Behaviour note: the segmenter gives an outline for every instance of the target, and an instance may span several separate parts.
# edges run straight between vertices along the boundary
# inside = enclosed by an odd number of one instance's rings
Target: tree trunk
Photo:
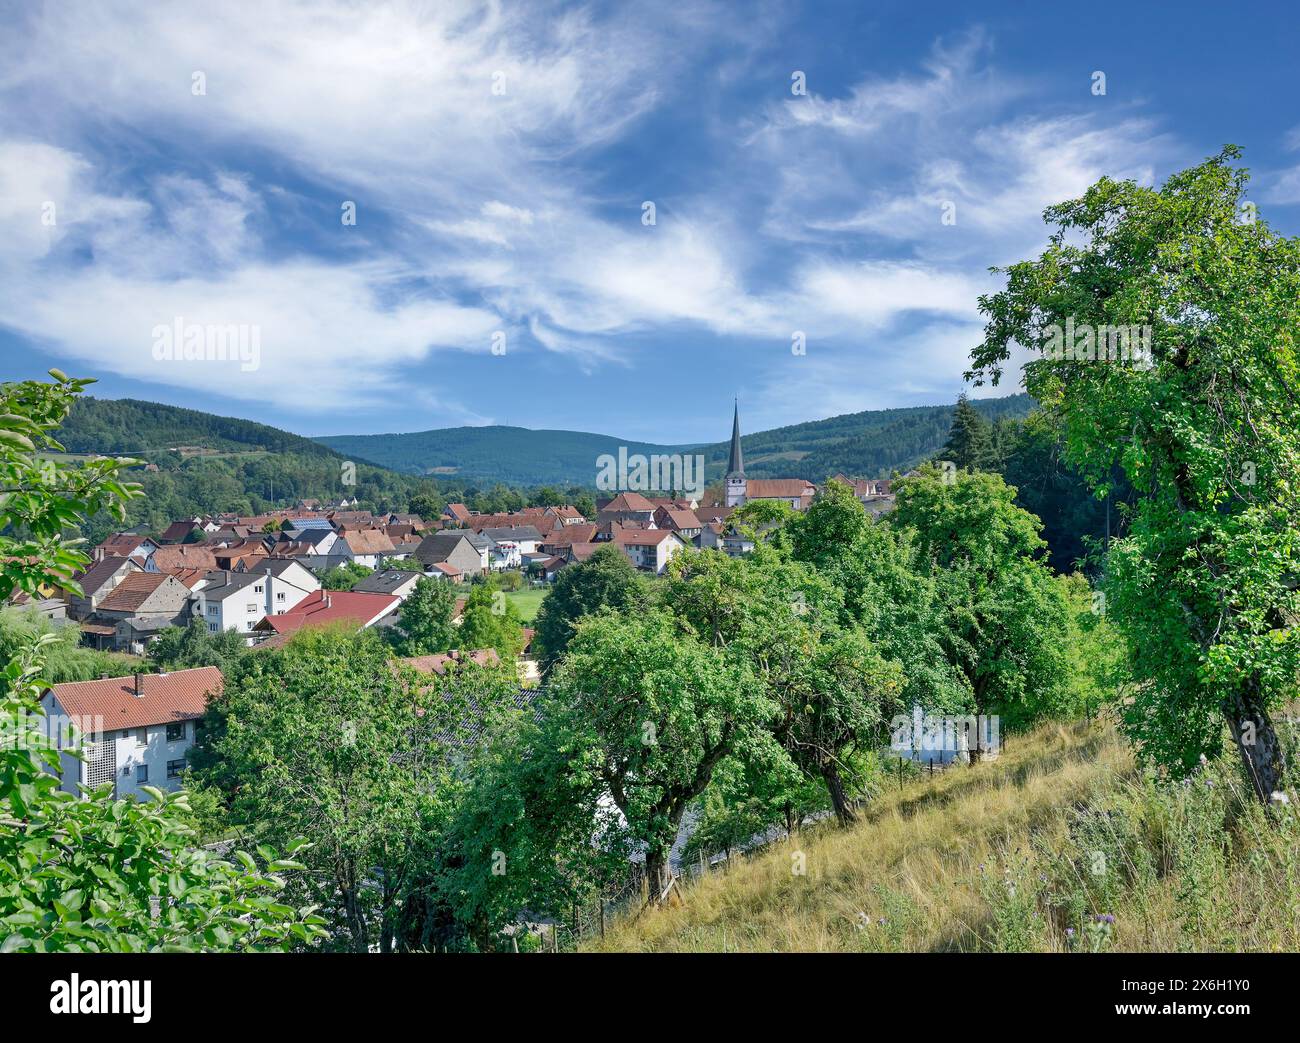
[[[1251,680],[1225,707],[1225,715],[1257,798],[1265,803],[1269,802],[1273,793],[1282,789],[1285,766],[1284,754],[1273,724],[1260,695],[1257,682]]]
[[[653,905],[659,905],[672,878],[671,867],[668,861],[667,852],[657,849],[647,850],[645,865],[649,903]]]
[[[821,773],[827,787],[837,818],[842,826],[846,826],[856,821],[857,816],[845,793],[843,783],[838,771],[837,765],[831,760],[822,765]]]

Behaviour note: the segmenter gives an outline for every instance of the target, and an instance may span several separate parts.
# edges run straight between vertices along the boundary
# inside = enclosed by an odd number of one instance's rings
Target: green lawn
[[[536,615],[542,600],[547,592],[547,588],[525,588],[519,591],[506,593],[506,596],[514,602],[520,613],[522,619],[525,624],[531,624]]]

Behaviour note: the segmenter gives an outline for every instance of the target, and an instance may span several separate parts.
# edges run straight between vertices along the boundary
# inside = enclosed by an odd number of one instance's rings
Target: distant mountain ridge
[[[698,452],[704,455],[706,481],[716,482],[726,470],[728,440],[705,444],[660,444],[620,439],[611,435],[563,430],[537,430],[506,426],[464,427],[396,434],[326,436],[312,439],[256,422],[142,400],[85,398],[77,402],[58,434],[68,452],[156,456],[174,449],[199,447],[227,454],[267,453],[354,460],[410,475],[429,475],[484,486],[499,482],[517,487],[594,485],[598,456],[625,448],[629,454]],[[938,405],[865,411],[753,433],[745,432],[743,410],[741,420],[746,472],[751,477],[799,477],[818,482],[840,471],[859,477],[882,477],[933,456],[947,440],[953,406]],[[1035,406],[1031,398],[1022,394],[998,399],[974,400],[975,407],[990,420],[1021,418]],[[718,426],[726,432],[730,421],[724,416]]]
[[[660,444],[623,440],[608,435],[562,430],[537,430],[505,426],[447,428],[407,433],[323,436],[316,440],[347,457],[355,456],[398,471],[415,474],[454,475],[462,479],[518,485],[558,484],[592,486],[598,456],[626,447],[628,454],[699,452],[705,456],[706,480],[715,482],[726,470],[728,441],[705,444]],[[947,438],[953,405],[937,405],[864,411],[755,433],[746,433],[741,419],[746,471],[751,477],[799,477],[819,482],[839,471],[863,477],[882,477],[897,469],[905,469],[936,454]],[[990,420],[1023,418],[1035,404],[1026,394],[973,401],[977,409]],[[718,427],[729,427],[724,416]]]

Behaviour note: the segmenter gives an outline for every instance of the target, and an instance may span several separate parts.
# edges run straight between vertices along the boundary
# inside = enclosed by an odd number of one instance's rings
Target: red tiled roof
[[[198,582],[204,578],[209,570],[201,568],[184,568],[171,571],[170,574],[187,588],[192,590]]]
[[[763,498],[778,498],[789,499],[813,495],[815,487],[811,482],[801,479],[750,479],[746,485],[746,499]]]
[[[676,529],[697,529],[703,527],[695,512],[688,509],[681,509],[665,507],[660,507],[656,514],[656,520],[668,522],[667,528]]]
[[[638,492],[622,492],[610,501],[601,509],[601,513],[610,512],[653,512],[656,506]]]
[[[173,577],[165,573],[132,572],[123,577],[121,581],[99,605],[100,611],[115,611],[134,612],[161,586]]]
[[[221,694],[223,682],[221,672],[215,667],[202,667],[163,674],[139,674],[142,695],[135,695],[136,676],[57,684],[50,689],[65,713],[76,716],[101,717],[106,731],[141,727],[197,718],[203,715],[209,696]]]
[[[445,562],[435,562],[430,567],[452,577],[462,575],[461,571],[456,567]]]
[[[559,528],[550,533],[542,543],[547,546],[566,546],[571,544],[592,542],[599,527],[594,524],[584,523]]]
[[[671,529],[629,529],[619,528],[614,530],[612,542],[618,545],[631,545],[656,546],[665,540],[676,535]]]
[[[198,568],[207,571],[216,569],[216,556],[210,546],[186,545],[182,545],[162,547],[153,554],[153,562],[160,572],[170,572],[183,569]]]
[[[469,661],[480,666],[499,665],[501,661],[496,649],[489,648],[464,652],[454,651],[440,654],[403,658],[403,662],[424,673],[433,673],[441,676],[447,674],[448,664],[461,664]]]
[[[451,503],[447,505],[446,512],[459,521],[465,522],[471,517],[471,513],[465,505],[461,503]]]
[[[346,533],[345,540],[354,555],[366,555],[391,553],[395,550],[395,546],[387,534],[380,529],[368,529],[350,530]]]
[[[104,556],[110,556],[123,557],[128,556],[144,543],[157,543],[150,538],[137,535],[125,534],[115,534],[108,537],[97,546],[96,551],[102,551]]]
[[[318,589],[286,613],[264,617],[255,628],[260,631],[273,631],[278,634],[291,634],[304,627],[342,621],[356,622],[360,628],[372,624],[401,603],[396,595],[363,592],[323,591]]]

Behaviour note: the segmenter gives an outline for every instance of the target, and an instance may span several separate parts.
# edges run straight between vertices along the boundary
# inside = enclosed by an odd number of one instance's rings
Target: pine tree
[[[959,469],[976,470],[988,467],[992,453],[992,436],[991,425],[973,406],[963,392],[957,401],[948,438],[939,458],[953,462]]]

